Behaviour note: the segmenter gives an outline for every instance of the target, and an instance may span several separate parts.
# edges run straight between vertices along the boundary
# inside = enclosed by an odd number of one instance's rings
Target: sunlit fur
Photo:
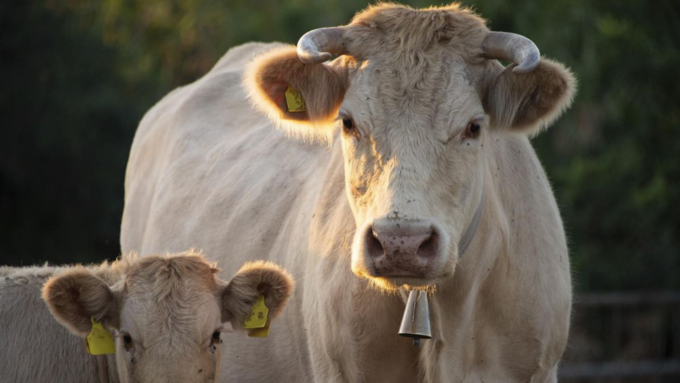
[[[66,270],[47,281],[43,289],[44,300],[57,320],[77,335],[86,336],[91,329],[90,318],[100,321],[116,334],[116,354],[118,373],[121,382],[140,383],[163,382],[218,382],[222,343],[211,339],[215,331],[223,332],[222,322],[233,320],[233,329],[240,329],[247,313],[260,295],[265,295],[265,301],[271,308],[270,318],[275,318],[281,311],[292,290],[292,282],[289,275],[273,264],[260,262],[248,264],[228,283],[216,278],[217,269],[213,267],[198,253],[189,252],[176,255],[139,257],[124,257],[112,266],[118,276],[106,281],[85,267],[75,267]],[[132,345],[124,345],[124,336],[131,336]]]
[[[279,323],[287,330],[271,334],[265,349],[236,338],[223,352],[243,362],[221,369],[226,378],[264,382],[553,382],[568,334],[571,293],[568,254],[561,218],[548,181],[528,138],[556,118],[571,102],[576,82],[562,65],[543,59],[536,71],[519,75],[481,56],[481,43],[489,32],[482,19],[457,5],[419,11],[385,3],[356,15],[344,45],[349,53],[325,64],[301,65],[292,46],[252,44],[232,49],[202,80],[171,93],[148,113],[140,125],[131,153],[126,182],[126,204],[121,233],[122,249],[147,253],[173,251],[199,242],[215,259],[234,265],[257,258],[282,262],[301,283]],[[448,247],[421,281],[374,277],[359,236],[376,219],[415,225],[421,219],[437,223]],[[430,300],[433,337],[418,348],[396,335],[404,308],[403,295],[382,291],[404,285],[436,285]],[[304,95],[314,89],[328,91],[320,104],[307,99],[311,114],[330,122],[337,115],[354,119],[356,130],[347,135],[338,122],[334,131],[325,124],[316,131],[314,119],[290,119],[279,102],[284,78],[293,78]],[[457,245],[479,204],[484,188],[484,208],[475,237],[462,258]],[[275,127],[284,124],[287,135],[322,139],[335,132],[330,148],[286,139]],[[465,128],[473,118],[482,127],[477,138],[465,138]],[[263,368],[260,361],[264,358],[273,361]],[[274,78],[273,89],[265,78]]]
[[[277,126],[293,137],[312,142],[317,141],[328,143],[332,137],[338,108],[344,94],[346,85],[343,78],[330,67],[323,65],[306,65],[299,61],[295,48],[291,46],[284,46],[267,52],[267,55],[256,61],[250,66],[244,77],[246,84],[251,84],[249,98],[258,109],[269,115],[270,119],[276,122]],[[306,112],[289,112],[287,106],[284,95],[288,87],[301,93],[306,104]]]

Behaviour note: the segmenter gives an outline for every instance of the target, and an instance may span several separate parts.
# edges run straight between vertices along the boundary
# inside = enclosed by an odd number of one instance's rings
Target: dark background
[[[174,87],[191,82],[204,74],[229,47],[252,40],[295,42],[304,32],[317,27],[345,24],[367,2],[354,0],[314,1],[235,0],[171,1],[141,0],[25,0],[0,3],[0,264],[27,265],[48,261],[52,263],[93,262],[117,257],[125,164],[135,129],[144,112]],[[680,289],[680,188],[679,133],[680,1],[556,0],[541,2],[530,0],[481,0],[471,5],[490,21],[491,29],[517,32],[531,38],[545,55],[569,65],[580,81],[575,106],[546,133],[533,140],[552,182],[568,232],[576,291],[649,290]],[[431,5],[426,1],[406,1],[414,6]]]

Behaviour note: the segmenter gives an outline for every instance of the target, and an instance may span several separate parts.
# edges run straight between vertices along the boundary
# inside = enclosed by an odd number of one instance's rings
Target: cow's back
[[[206,76],[191,84],[173,91],[149,111],[143,119],[136,134],[128,163],[125,186],[126,204],[122,222],[121,245],[123,252],[136,251],[143,254],[183,251],[193,247],[204,250],[207,255],[225,265],[225,274],[232,273],[248,258],[228,254],[258,254],[260,258],[278,260],[269,255],[279,233],[268,228],[284,226],[297,202],[303,201],[304,194],[317,192],[307,181],[323,169],[319,162],[327,162],[325,147],[309,145],[288,139],[250,105],[242,85],[242,76],[245,65],[255,55],[280,44],[251,43],[231,49]]]

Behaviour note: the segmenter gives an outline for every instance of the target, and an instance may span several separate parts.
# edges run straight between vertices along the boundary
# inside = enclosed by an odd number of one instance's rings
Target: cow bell
[[[413,342],[414,346],[420,346],[420,338],[429,339],[432,337],[430,323],[430,317],[427,292],[422,290],[411,290],[403,317],[399,332],[399,335],[413,338]]]

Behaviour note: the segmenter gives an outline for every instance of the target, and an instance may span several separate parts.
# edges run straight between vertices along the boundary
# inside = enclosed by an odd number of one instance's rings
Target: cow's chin
[[[393,291],[404,287],[408,289],[432,289],[454,274],[455,265],[446,264],[436,270],[440,272],[431,272],[424,275],[411,275],[408,271],[403,274],[392,273],[385,273],[381,274],[376,272],[375,268],[368,265],[361,260],[357,259],[352,265],[352,272],[357,276],[370,282],[371,286],[377,289],[385,291]]]
[[[422,276],[404,275],[378,275],[373,268],[368,267],[362,262],[355,262],[352,266],[352,272],[357,276],[370,282],[371,286],[379,290],[386,291],[394,291],[404,287],[408,289],[433,289],[445,279],[453,275],[454,268],[444,267],[440,273],[433,273],[429,275]]]
[[[407,277],[384,277],[367,277],[371,284],[371,285],[380,290],[387,291],[395,291],[402,287],[409,289],[432,289],[440,282],[440,278],[430,279]]]

